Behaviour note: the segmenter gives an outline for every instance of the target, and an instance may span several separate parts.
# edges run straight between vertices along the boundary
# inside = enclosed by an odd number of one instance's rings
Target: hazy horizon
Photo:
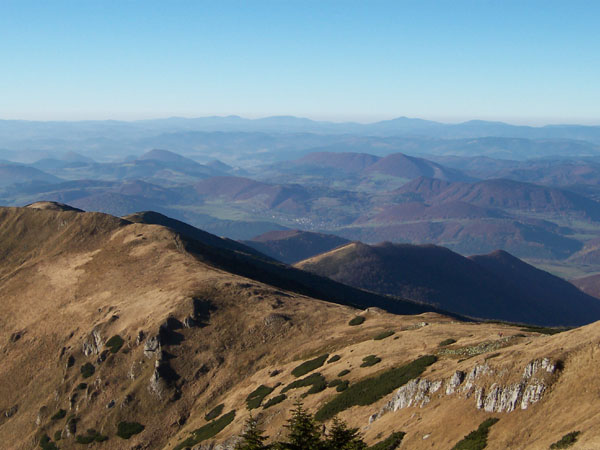
[[[217,119],[238,118],[244,120],[255,120],[279,118],[292,118],[302,120],[309,120],[317,122],[326,122],[338,124],[351,123],[366,125],[399,119],[420,120],[435,122],[447,125],[456,125],[468,122],[479,122],[502,123],[515,126],[541,127],[550,126],[600,126],[600,120],[586,122],[585,120],[574,122],[557,122],[532,119],[522,121],[506,119],[466,118],[462,119],[430,118],[403,115],[382,117],[375,119],[364,119],[315,117],[287,114],[265,115],[215,114],[207,114],[209,115],[187,116],[178,115],[164,116],[154,116],[134,118],[117,118],[113,117],[81,118],[66,119],[62,118],[50,119],[20,118],[0,117],[0,121],[37,122],[64,122],[68,123],[85,122],[124,122],[131,123],[149,121],[174,120],[174,119],[187,120]]]
[[[0,6],[1,50],[4,57],[0,83],[3,88],[0,117],[28,120],[130,120],[177,116],[193,117],[234,114],[250,118],[291,114],[318,120],[372,122],[403,116],[453,123],[474,119],[533,125],[548,124],[598,124],[600,62],[596,57],[600,34],[595,19],[600,11],[600,4],[585,2],[533,1],[529,2],[437,1],[310,2],[242,1],[164,3],[159,1],[106,2],[38,1],[4,1]]]

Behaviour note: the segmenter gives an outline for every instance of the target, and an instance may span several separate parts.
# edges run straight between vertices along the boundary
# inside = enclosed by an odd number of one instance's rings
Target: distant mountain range
[[[463,254],[485,253],[500,248],[522,258],[564,262],[586,273],[592,272],[593,243],[600,235],[600,189],[593,181],[600,178],[600,163],[593,159],[513,161],[481,157],[441,157],[434,161],[401,153],[384,156],[350,152],[316,152],[287,161],[258,165],[244,170],[214,159],[203,163],[168,150],[152,149],[139,156],[113,162],[99,162],[79,153],[65,153],[59,158],[42,159],[32,164],[6,163],[0,166],[0,202],[7,205],[24,205],[40,200],[50,200],[70,204],[85,211],[98,211],[121,216],[144,210],[153,210],[228,238],[252,241],[254,237],[271,231],[294,230],[335,235],[342,239],[374,243],[385,241],[443,245]],[[269,243],[252,244],[275,258],[293,262],[308,256],[298,251],[293,256],[282,247],[303,236],[290,234],[291,240],[269,239]],[[305,235],[308,248],[331,239]],[[507,178],[494,178],[496,173],[505,174]]]
[[[548,125],[539,127],[516,125],[499,122],[476,120],[453,124],[403,117],[366,124],[351,122],[335,122],[319,121],[291,116],[277,116],[255,119],[249,119],[236,116],[213,116],[197,118],[174,118],[130,121],[114,121],[44,122],[13,120],[0,120],[0,139],[14,138],[15,134],[35,139],[48,139],[70,134],[78,138],[85,137],[115,136],[122,137],[127,134],[141,136],[158,132],[197,131],[301,133],[349,134],[366,135],[399,135],[430,136],[450,138],[468,138],[489,136],[519,138],[544,139],[575,139],[600,141],[600,126],[566,125]]]

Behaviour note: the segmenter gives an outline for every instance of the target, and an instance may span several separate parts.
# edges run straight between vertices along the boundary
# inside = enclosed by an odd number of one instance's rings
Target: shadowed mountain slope
[[[494,179],[471,184],[463,183],[456,183],[449,186],[438,195],[431,199],[431,203],[445,203],[451,201],[461,201],[484,207],[493,207],[541,213],[569,214],[573,216],[579,216],[596,221],[600,220],[600,203],[594,201],[569,191],[510,180],[500,179]]]
[[[124,216],[123,219],[136,223],[159,225],[167,227],[189,238],[213,247],[243,253],[268,259],[265,255],[251,247],[230,239],[219,237],[199,229],[181,221],[166,216],[154,211],[144,211]]]
[[[341,245],[349,243],[349,240],[333,235],[295,230],[283,230],[279,231],[271,231],[255,237],[251,240],[244,241],[245,244],[265,254],[285,263],[293,263],[328,251]]]
[[[600,303],[563,280],[533,267],[504,252],[466,258],[445,248],[431,245],[418,246],[386,243],[370,246],[359,243],[353,243],[299,263],[297,267],[331,278],[346,284],[377,292],[398,295],[432,303],[443,309],[474,317],[548,325],[579,325],[600,319]]]

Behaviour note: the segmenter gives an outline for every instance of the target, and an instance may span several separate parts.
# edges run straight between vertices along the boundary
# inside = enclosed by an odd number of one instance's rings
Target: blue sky
[[[521,123],[600,123],[600,1],[441,1],[323,1],[177,1],[93,1],[89,0],[53,1],[0,0],[0,118],[59,120],[118,118],[122,119],[239,114],[248,117],[288,114],[320,119],[369,121],[404,116],[452,122],[476,118]]]

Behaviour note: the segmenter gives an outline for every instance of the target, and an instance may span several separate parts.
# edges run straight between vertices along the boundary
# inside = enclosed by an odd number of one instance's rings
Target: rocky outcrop
[[[89,356],[93,354],[99,355],[103,348],[104,344],[103,340],[98,330],[94,329],[87,338],[83,341],[83,352],[85,356]]]
[[[369,423],[371,423],[382,415],[390,411],[396,411],[407,407],[414,406],[422,407],[429,403],[432,394],[436,393],[442,387],[442,381],[431,381],[424,379],[417,378],[410,381],[396,391],[391,401],[380,410],[380,412],[374,415],[369,419]]]
[[[4,410],[4,415],[6,418],[10,418],[14,416],[17,413],[18,409],[18,405],[14,405],[8,409],[5,412]]]
[[[151,393],[155,395],[161,400],[164,396],[165,392],[168,388],[167,381],[162,377],[161,372],[161,365],[164,365],[164,363],[158,360],[155,363],[155,368],[150,378],[148,388]]]
[[[159,335],[154,335],[156,336],[149,337],[146,341],[144,345],[144,355],[148,358],[152,358],[158,354],[161,350],[161,340]]]
[[[37,426],[41,426],[44,421],[49,417],[49,411],[48,407],[44,405],[44,406],[40,407],[37,414],[35,422]]]
[[[549,358],[544,358],[542,359],[537,359],[530,362],[525,368],[523,374],[523,379],[528,379],[532,377],[541,370],[550,373],[554,373],[556,369],[556,363],[551,361]]]
[[[501,374],[506,376],[506,371],[495,371],[486,363],[476,365],[466,374],[461,371],[456,371],[451,377],[446,380],[431,381],[426,379],[413,379],[397,390],[390,401],[378,412],[369,417],[369,424],[388,412],[410,407],[422,407],[429,403],[434,395],[441,396],[459,395],[465,398],[474,397],[476,408],[495,413],[506,412],[511,412],[517,409],[526,409],[532,404],[540,401],[552,380],[551,376],[557,371],[557,363],[548,358],[532,360],[524,367],[519,381],[508,384],[502,384],[499,380]],[[447,387],[440,391],[443,384]]]
[[[478,405],[478,409],[483,409],[488,412],[510,412],[518,408],[522,409],[526,409],[532,404],[540,401],[547,387],[547,376],[553,374],[556,370],[556,363],[547,358],[533,360],[524,367],[520,382],[505,386],[493,383],[483,401],[483,406]],[[482,396],[486,392],[483,387]]]
[[[541,381],[535,380],[526,387],[522,397],[521,404],[521,409],[527,409],[530,404],[535,403],[541,400],[542,396],[546,389],[546,385]]]
[[[465,373],[461,371],[456,371],[450,378],[447,382],[446,385],[446,395],[450,395],[454,393],[457,388],[461,385],[465,378]]]

